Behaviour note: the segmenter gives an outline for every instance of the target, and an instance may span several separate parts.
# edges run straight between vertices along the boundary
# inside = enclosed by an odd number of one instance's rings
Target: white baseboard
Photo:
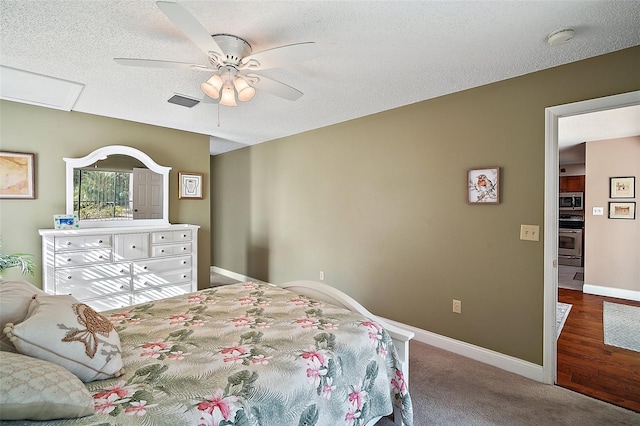
[[[583,288],[583,292],[589,294],[618,298],[623,299],[636,301],[640,301],[640,291],[630,290],[608,287],[600,286],[589,284],[584,284]]]
[[[211,266],[210,271],[213,273],[217,273],[236,280],[242,282],[246,282],[250,281],[257,282],[265,282],[260,280],[230,271],[219,267]]]
[[[395,321],[384,318],[382,319],[401,328],[415,333],[415,340],[430,345],[440,348],[495,367],[523,376],[536,381],[543,382],[543,367],[539,365],[484,348],[427,331]],[[218,273],[239,281],[262,281],[226,270],[218,267],[212,266],[210,271]]]
[[[433,346],[449,351],[483,363],[523,376],[536,381],[543,382],[543,367],[539,365],[513,357],[484,348],[414,327],[391,320],[385,319],[395,325],[415,333],[415,340]]]

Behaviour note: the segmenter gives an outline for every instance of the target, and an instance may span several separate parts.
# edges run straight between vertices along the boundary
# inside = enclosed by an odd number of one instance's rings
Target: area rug
[[[604,344],[640,352],[640,307],[631,306],[608,302],[604,301],[603,306]]]
[[[556,340],[560,335],[561,331],[567,319],[572,306],[573,305],[569,304],[558,302],[556,310]]]

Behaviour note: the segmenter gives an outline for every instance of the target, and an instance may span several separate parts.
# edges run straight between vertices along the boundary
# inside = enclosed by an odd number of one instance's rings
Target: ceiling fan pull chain
[[[217,123],[217,127],[220,127],[220,105],[221,104],[217,103],[217,119],[218,119]]]

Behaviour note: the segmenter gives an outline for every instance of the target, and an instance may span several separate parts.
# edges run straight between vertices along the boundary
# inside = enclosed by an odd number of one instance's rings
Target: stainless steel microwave
[[[584,210],[584,192],[561,192],[559,195],[559,210]]]

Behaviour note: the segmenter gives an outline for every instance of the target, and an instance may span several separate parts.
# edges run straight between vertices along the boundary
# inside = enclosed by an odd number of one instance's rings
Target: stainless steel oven
[[[582,266],[582,247],[583,239],[582,237],[583,233],[582,229],[575,229],[559,228],[559,235],[558,263],[562,265],[578,266]]]

